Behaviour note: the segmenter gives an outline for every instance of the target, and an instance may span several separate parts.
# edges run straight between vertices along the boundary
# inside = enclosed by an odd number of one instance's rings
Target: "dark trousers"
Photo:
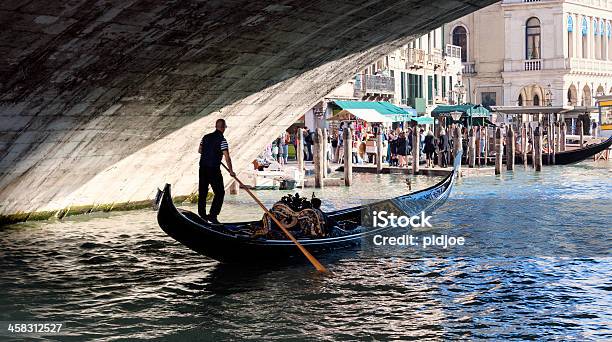
[[[220,213],[225,195],[223,180],[220,168],[199,167],[199,169],[199,191],[198,210],[198,214],[202,217],[206,216],[206,202],[209,186],[210,185],[214,194],[210,210],[210,217],[216,217]]]
[[[307,155],[305,156],[307,161],[311,161],[313,160],[313,156],[312,145],[310,144],[306,144],[307,151]]]
[[[441,167],[446,167],[448,166],[450,154],[448,150],[447,152],[446,150],[444,151],[440,151],[440,152],[442,155],[441,161],[442,163]]]

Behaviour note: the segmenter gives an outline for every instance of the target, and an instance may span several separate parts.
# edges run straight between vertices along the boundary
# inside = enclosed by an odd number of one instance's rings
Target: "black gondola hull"
[[[160,200],[157,219],[160,226],[168,235],[195,252],[225,263],[254,263],[263,261],[286,262],[306,260],[292,241],[288,240],[270,240],[262,238],[254,239],[240,233],[242,228],[260,224],[261,221],[229,223],[222,226],[214,226],[203,220],[196,214],[186,210],[177,209],[172,201],[170,185],[166,184]],[[414,193],[398,197],[390,200],[396,205],[401,208],[410,206],[411,201],[421,203],[417,209],[430,211],[441,205],[448,197],[459,172],[460,165],[456,164],[454,169],[449,176],[434,186]],[[354,249],[358,248],[363,240],[375,234],[381,233],[385,229],[368,229],[357,233],[325,238],[307,239],[299,239],[300,243],[313,255],[318,256],[339,250]],[[356,207],[327,213],[327,217],[336,225],[340,222],[357,225],[361,222],[362,207]],[[417,210],[416,206],[412,210]]]

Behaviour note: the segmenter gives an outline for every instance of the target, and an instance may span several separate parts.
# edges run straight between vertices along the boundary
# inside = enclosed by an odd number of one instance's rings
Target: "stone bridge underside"
[[[0,9],[0,215],[14,217],[19,213],[53,211],[85,205],[97,206],[151,199],[157,188],[167,182],[173,184],[175,195],[188,195],[197,190],[197,147],[202,133],[211,131],[216,118],[226,118],[229,127],[226,133],[237,169],[245,170],[264,146],[330,91],[350,78],[357,70],[421,33],[494,2],[490,0],[456,1],[378,0],[261,0],[150,1],[134,0],[2,0]]]

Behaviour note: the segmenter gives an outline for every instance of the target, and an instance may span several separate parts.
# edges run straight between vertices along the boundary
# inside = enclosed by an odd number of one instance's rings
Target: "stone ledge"
[[[68,207],[62,209],[49,211],[23,212],[7,215],[0,215],[0,227],[27,221],[40,221],[54,218],[60,220],[65,217],[99,212],[124,211],[154,208],[154,199],[149,199],[138,201],[104,204],[86,205]],[[192,204],[197,203],[199,198],[198,194],[192,194],[173,197],[173,202],[179,204],[187,202]],[[210,191],[207,196],[207,201],[212,199],[213,195]]]

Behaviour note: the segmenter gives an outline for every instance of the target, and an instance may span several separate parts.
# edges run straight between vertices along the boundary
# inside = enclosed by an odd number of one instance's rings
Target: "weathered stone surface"
[[[376,0],[372,1],[327,0],[263,1],[146,1],[136,0],[14,1],[0,2],[0,215],[34,211],[51,211],[78,206],[141,201],[152,197],[165,182],[172,183],[175,195],[188,195],[197,189],[197,145],[202,134],[212,130],[216,118],[226,118],[229,126],[227,134],[237,169],[245,169],[263,146],[326,94],[352,76],[357,69],[410,40],[414,36],[493,2],[489,0],[459,1]]]

